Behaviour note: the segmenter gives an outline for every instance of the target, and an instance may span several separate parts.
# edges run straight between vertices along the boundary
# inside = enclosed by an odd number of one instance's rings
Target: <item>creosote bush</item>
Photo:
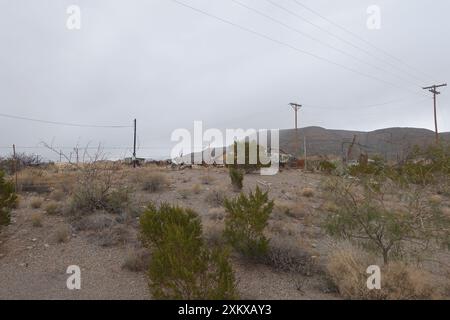
[[[142,243],[151,250],[152,256],[148,272],[150,290],[155,299],[205,299],[209,300],[222,299],[237,299],[234,274],[228,259],[228,251],[218,248],[210,249],[205,246],[202,234],[202,226],[198,214],[191,210],[164,204],[157,208],[151,203],[140,218]]]
[[[229,174],[233,188],[238,191],[242,190],[243,186],[244,172],[243,170],[234,168],[235,167],[230,167],[229,170]]]
[[[12,209],[16,206],[17,201],[17,197],[14,191],[14,187],[12,183],[5,180],[3,171],[0,171],[0,226],[4,225],[8,225],[10,222],[10,213]]]
[[[252,192],[247,196],[242,193],[234,200],[225,199],[224,206],[227,212],[225,220],[225,227],[224,236],[228,241],[237,251],[250,258],[262,258],[267,254],[269,241],[265,236],[264,232],[274,205],[274,201],[269,201],[268,192],[262,192],[258,186],[253,194]]]

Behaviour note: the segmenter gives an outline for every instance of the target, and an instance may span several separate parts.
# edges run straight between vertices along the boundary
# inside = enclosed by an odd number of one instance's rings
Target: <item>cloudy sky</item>
[[[44,141],[68,152],[76,145],[101,144],[112,158],[129,154],[133,139],[132,128],[106,128],[72,127],[3,117],[7,115],[58,122],[103,126],[129,126],[137,117],[139,155],[147,157],[167,156],[172,145],[170,138],[172,131],[178,128],[192,129],[194,120],[202,120],[206,128],[293,128],[293,113],[287,103],[294,102],[304,104],[300,117],[300,126],[319,126],[335,129],[371,130],[388,127],[420,127],[434,129],[431,95],[419,87],[447,81],[450,73],[450,1],[434,0],[432,7],[427,1],[411,0],[326,0],[74,0],[0,0],[0,155],[10,154],[10,146],[16,143],[19,151],[39,153],[51,157],[39,144]],[[443,88],[439,100],[439,126],[442,131],[450,131],[450,89]],[[67,29],[67,7],[77,5],[81,11],[81,30]],[[369,29],[367,8],[373,5],[380,7],[381,29]]]

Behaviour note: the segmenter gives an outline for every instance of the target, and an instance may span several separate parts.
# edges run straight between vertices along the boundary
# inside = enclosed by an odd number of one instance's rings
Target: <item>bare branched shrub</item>
[[[81,162],[74,163],[70,157],[62,153],[62,155],[76,171],[76,186],[72,192],[68,210],[69,213],[77,215],[82,214],[91,213],[97,210],[104,210],[114,213],[119,213],[123,210],[128,207],[130,200],[130,190],[120,184],[121,179],[117,175],[120,168],[120,164],[107,160],[106,161],[100,145],[92,155],[87,147],[82,152]],[[58,153],[53,147],[45,144],[49,149]]]

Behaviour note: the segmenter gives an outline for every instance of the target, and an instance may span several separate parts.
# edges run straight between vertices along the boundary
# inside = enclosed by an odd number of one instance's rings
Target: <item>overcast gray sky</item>
[[[388,127],[420,127],[434,129],[432,102],[419,87],[448,80],[450,72],[450,2],[446,0],[423,1],[415,0],[327,0],[302,0],[298,1],[392,55],[388,56],[324,20],[290,0],[270,0],[290,11],[283,10],[265,0],[237,0],[287,25],[290,29],[255,13],[229,0],[178,0],[184,3],[259,33],[269,38],[261,37],[200,13],[169,0],[0,0],[0,113],[45,120],[98,125],[131,125],[134,118],[138,118],[138,133],[139,155],[147,157],[167,156],[171,147],[170,134],[176,128],[193,129],[193,120],[202,120],[207,128],[292,128],[294,114],[287,104],[294,101],[305,105],[300,115],[300,126],[320,126],[332,129],[353,129],[365,131]],[[24,149],[20,147],[37,147],[41,141],[52,142],[57,148],[64,147],[66,151],[77,144],[102,144],[112,157],[129,153],[133,137],[131,128],[115,129],[58,126],[0,117],[0,154],[11,153],[7,148],[15,143],[20,151],[49,154],[42,149]],[[442,131],[450,131],[450,89],[443,88],[439,100],[439,126]],[[81,10],[81,30],[68,30],[66,26],[68,5],[78,5]],[[372,30],[367,27],[367,7],[377,5],[381,10],[381,30]],[[322,60],[301,51],[320,56]],[[391,57],[400,58],[407,66]],[[116,151],[110,147],[125,148]]]

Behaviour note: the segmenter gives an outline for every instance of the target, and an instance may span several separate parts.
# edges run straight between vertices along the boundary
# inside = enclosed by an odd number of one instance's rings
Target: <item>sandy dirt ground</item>
[[[31,203],[37,194],[22,194],[19,208],[12,211],[12,224],[2,230],[0,237],[0,299],[151,299],[145,272],[133,272],[122,267],[128,255],[141,246],[138,237],[138,217],[122,226],[127,229],[127,240],[115,245],[101,245],[98,240],[99,231],[85,231],[77,229],[64,214],[49,215],[43,212],[48,195],[39,195],[45,203],[39,208],[33,209]],[[244,181],[244,191],[252,190],[257,186],[270,191],[270,198],[275,199],[276,205],[269,226],[271,238],[281,237],[298,244],[315,259],[315,264],[320,268],[334,243],[325,236],[317,224],[324,201],[320,186],[324,178],[319,174],[307,174],[297,170],[286,170],[274,176],[246,175]],[[169,169],[156,169],[168,178],[169,185],[165,190],[153,193],[142,190],[135,178],[144,175],[146,168],[139,168],[123,182],[135,190],[133,194],[134,200],[142,209],[149,202],[167,202],[195,209],[202,218],[204,232],[213,236],[223,227],[222,210],[209,199],[214,192],[229,197],[238,195],[231,188],[227,170],[215,168],[176,171]],[[234,255],[232,261],[236,276],[240,297],[244,299],[340,299],[322,275],[314,273],[308,275],[276,270],[271,266],[260,264],[251,264]],[[69,276],[66,271],[71,264],[81,267],[81,290],[68,290],[65,282]],[[33,215],[37,213],[42,215],[42,226],[33,226]],[[66,241],[57,241],[57,233],[68,229]],[[282,210],[285,205],[295,209],[292,215],[284,216]],[[301,191],[309,188],[313,193],[306,197]]]

